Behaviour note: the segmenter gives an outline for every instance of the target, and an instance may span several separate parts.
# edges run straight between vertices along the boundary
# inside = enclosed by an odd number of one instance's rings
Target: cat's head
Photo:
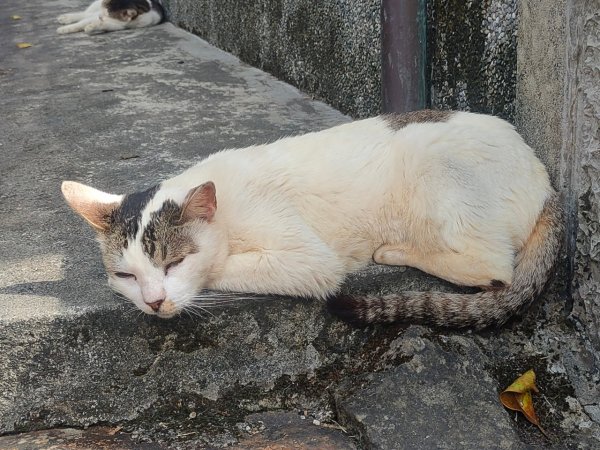
[[[123,22],[129,22],[135,19],[139,16],[147,12],[151,9],[150,3],[146,0],[103,0],[103,9],[101,15],[102,19],[114,19]]]
[[[194,297],[202,290],[223,259],[226,245],[215,219],[217,207],[215,187],[211,181],[189,190],[163,188],[159,185],[144,191],[126,195],[112,195],[76,182],[66,181],[62,185],[62,192],[68,204],[91,225],[97,234],[110,286],[116,291],[132,301],[143,311],[164,318],[172,317],[194,301]]]

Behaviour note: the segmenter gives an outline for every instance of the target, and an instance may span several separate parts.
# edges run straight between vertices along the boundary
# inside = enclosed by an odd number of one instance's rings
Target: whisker
[[[195,314],[196,316],[201,318],[206,321],[208,315],[209,316],[213,318],[217,317],[210,311],[208,309],[197,306],[190,308],[191,313]]]
[[[192,314],[197,317],[204,319],[204,316],[200,313],[204,312],[209,314],[214,317],[214,315],[208,311],[200,307],[193,307],[189,306],[185,309],[188,313]]]
[[[206,309],[204,310],[213,309],[217,309],[234,308],[238,305],[223,305],[219,304],[213,305],[207,304],[209,305],[196,305],[194,306],[198,309]]]
[[[212,303],[208,302],[208,303],[200,302],[193,303],[194,308],[195,307],[205,308],[220,307],[224,308],[231,307],[233,308],[239,305],[234,304],[224,303]]]
[[[135,315],[133,314],[138,313],[141,311],[138,308],[134,307],[135,308],[130,308],[125,312],[130,315]]]
[[[203,306],[205,305],[193,304],[189,304],[187,307],[189,310],[194,312],[197,313],[201,311],[209,314],[214,317],[214,315]]]
[[[186,308],[185,308],[181,311],[184,313],[189,317],[192,322],[195,322],[198,317],[199,316],[194,315]]]
[[[192,303],[192,304],[203,305],[222,305],[220,304],[226,305],[230,304],[239,303],[239,302],[227,300],[197,300]]]
[[[115,293],[115,296],[121,300],[123,300],[127,302],[128,303],[130,303],[130,300],[121,294],[117,293]]]
[[[207,309],[203,307],[199,307],[200,310],[208,314],[212,317],[217,317],[214,314]]]
[[[212,297],[200,296],[196,296],[192,298],[192,299],[199,302],[227,302],[231,303],[249,300],[249,298],[226,298]]]
[[[241,298],[219,297],[208,296],[194,296],[193,299],[197,300],[218,301],[239,301],[243,299]]]
[[[206,290],[194,296],[194,298],[198,298],[217,299],[230,299],[234,300],[255,299],[265,299],[269,298],[269,296],[258,294],[228,292],[218,291]]]
[[[116,292],[114,292],[116,298],[117,298],[122,301],[121,305],[124,309],[124,315],[128,316],[132,316],[136,312],[142,312],[138,307],[133,304],[130,300],[121,294]]]

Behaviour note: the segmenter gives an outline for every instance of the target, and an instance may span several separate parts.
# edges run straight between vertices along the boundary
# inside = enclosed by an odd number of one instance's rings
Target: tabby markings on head
[[[144,191],[138,192],[125,196],[120,206],[113,211],[110,220],[110,227],[106,234],[105,246],[111,250],[107,253],[114,255],[122,255],[124,250],[139,237],[142,251],[156,267],[164,266],[165,262],[178,260],[191,253],[197,252],[196,245],[181,223],[182,207],[172,200],[165,200],[159,209],[151,212],[147,223],[142,225],[142,214],[161,186],[156,185]]]
[[[142,248],[144,252],[152,261],[157,266],[161,266],[166,260],[174,261],[182,258],[189,254],[197,251],[196,246],[189,234],[186,233],[181,222],[182,212],[182,207],[171,200],[166,200],[159,209],[151,213],[150,219],[144,228],[141,238]]]
[[[126,249],[128,246],[128,241],[135,239],[141,226],[142,212],[153,197],[160,188],[160,184],[143,191],[126,195],[119,206],[112,213],[110,220],[110,226],[108,232],[108,241],[116,247]]]

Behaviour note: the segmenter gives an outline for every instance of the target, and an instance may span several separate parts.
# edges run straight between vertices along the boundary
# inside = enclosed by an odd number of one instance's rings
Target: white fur
[[[58,22],[65,25],[58,28],[56,33],[63,34],[75,33],[83,31],[88,34],[99,32],[104,32],[117,31],[127,29],[147,27],[160,23],[162,19],[161,15],[153,9],[129,21],[124,21],[115,19],[109,16],[107,11],[104,7],[101,0],[95,0],[84,12],[70,13],[61,15],[57,17]],[[148,3],[152,6],[149,0]]]
[[[150,314],[144,289],[155,295],[163,290],[170,303],[169,316],[184,309],[202,288],[323,298],[337,291],[346,274],[367,265],[373,258],[379,263],[412,265],[456,284],[487,287],[493,279],[511,283],[515,255],[527,240],[552,189],[544,167],[510,124],[495,117],[459,112],[443,123],[414,123],[394,132],[383,118],[365,119],[316,133],[284,139],[271,144],[218,152],[181,174],[164,182],[142,215],[142,229],[153,211],[159,209],[165,200],[172,199],[181,204],[189,190],[210,180],[216,185],[217,207],[213,222],[195,224],[194,237],[200,251],[166,274],[158,273],[141,250],[140,241],[126,249],[122,262],[124,270],[138,275],[137,287],[123,284],[132,280],[111,279],[111,285]]]

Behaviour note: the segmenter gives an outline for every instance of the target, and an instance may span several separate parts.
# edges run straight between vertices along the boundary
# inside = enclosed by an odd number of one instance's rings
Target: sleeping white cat
[[[164,11],[161,4],[156,0],[96,0],[84,11],[60,15],[57,19],[61,24],[66,24],[56,29],[59,34],[73,33],[83,31],[88,33],[116,31],[131,28],[138,28],[151,26],[160,23],[164,18]]]
[[[324,131],[283,139],[270,144],[216,153],[179,175],[142,192],[126,195],[111,195],[75,182],[63,182],[63,193],[69,205],[92,225],[97,232],[110,285],[145,312],[168,318],[202,301],[202,289],[325,298],[330,298],[332,308],[347,318],[359,322],[414,320],[455,327],[499,325],[537,296],[548,279],[561,244],[562,220],[558,196],[551,187],[545,168],[509,123],[494,117],[469,113],[426,110],[402,115],[388,115],[345,124]],[[402,292],[387,296],[335,296],[346,275],[374,261],[381,264],[412,266],[457,284],[483,288],[476,294],[448,294],[436,292]]]

